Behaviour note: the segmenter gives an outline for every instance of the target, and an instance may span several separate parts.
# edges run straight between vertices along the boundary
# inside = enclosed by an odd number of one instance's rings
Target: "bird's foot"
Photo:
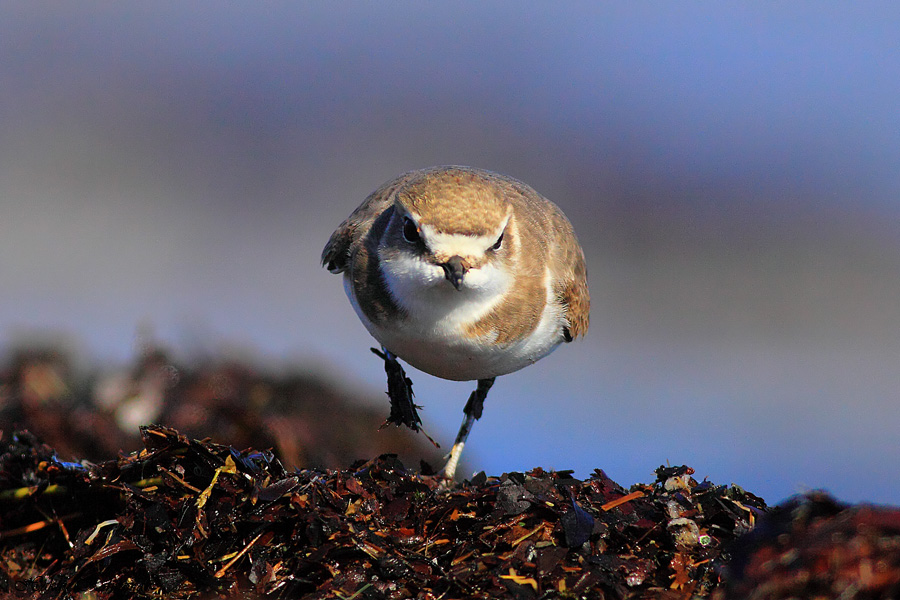
[[[381,351],[375,348],[371,348],[372,352],[384,360],[384,366],[387,377],[387,394],[390,400],[391,408],[389,416],[382,427],[392,424],[397,426],[404,425],[416,432],[421,432],[436,447],[440,447],[422,428],[422,422],[417,410],[419,407],[413,401],[414,394],[411,381],[406,374],[402,366],[394,355],[385,349]]]
[[[457,440],[452,449],[449,455],[447,462],[439,474],[448,482],[451,484],[455,477],[455,475],[463,449],[465,445],[465,441],[461,441]]]

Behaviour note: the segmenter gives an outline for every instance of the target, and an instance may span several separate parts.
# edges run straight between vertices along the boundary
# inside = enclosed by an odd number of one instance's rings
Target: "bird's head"
[[[507,285],[509,266],[515,255],[515,226],[512,206],[482,173],[459,168],[434,172],[425,172],[396,191],[391,218],[379,244],[379,254],[389,286],[405,297],[419,293],[429,293],[491,295],[502,291]]]

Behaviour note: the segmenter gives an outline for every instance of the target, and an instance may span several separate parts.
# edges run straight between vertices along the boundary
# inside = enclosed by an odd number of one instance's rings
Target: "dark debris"
[[[733,561],[729,565],[729,583],[717,593],[718,599],[773,600],[796,598],[876,600],[900,599],[900,510],[896,507],[861,505],[850,506],[839,503],[823,492],[814,492],[793,499],[773,509],[755,530],[735,544]]]
[[[286,470],[273,455],[188,439],[170,428],[143,428],[144,450],[99,464],[60,463],[51,449],[24,433],[3,440],[0,470],[2,513],[0,588],[29,591],[29,598],[69,598],[90,592],[92,598],[148,597],[381,598],[706,598],[719,584],[725,546],[750,528],[766,506],[759,498],[735,488],[696,483],[686,470],[626,491],[599,471],[583,482],[565,472],[509,473],[447,488],[445,479],[409,472],[395,456],[386,455],[346,470]]]
[[[75,362],[60,350],[39,348],[14,351],[0,370],[0,431],[28,430],[39,436],[64,459],[108,460],[120,451],[130,452],[142,448],[137,426],[149,423],[163,423],[190,437],[209,438],[241,448],[272,448],[283,464],[303,468],[343,468],[358,459],[396,451],[409,465],[424,460],[439,465],[442,453],[421,436],[403,428],[390,427],[373,434],[384,422],[383,402],[377,398],[358,398],[303,370],[270,373],[245,362],[207,359],[189,367],[171,360],[163,350],[149,344],[126,370],[82,375],[70,365]]]
[[[51,350],[14,353],[0,373],[0,597],[45,599],[180,598],[597,598],[714,598],[718,600],[799,598],[900,599],[900,511],[893,507],[845,506],[818,492],[767,511],[763,500],[737,487],[695,481],[688,466],[659,467],[654,484],[623,489],[599,470],[582,482],[567,471],[478,475],[458,486],[433,475],[426,462],[412,472],[393,454],[348,465],[358,457],[398,450],[408,463],[438,459],[436,450],[400,427],[373,434],[384,421],[381,409],[363,408],[331,386],[302,374],[272,377],[237,363],[206,364],[191,369],[172,364],[163,352],[150,347],[129,371],[79,380],[64,354]],[[133,413],[175,426],[142,429],[127,425]],[[192,439],[208,436],[231,446]]]

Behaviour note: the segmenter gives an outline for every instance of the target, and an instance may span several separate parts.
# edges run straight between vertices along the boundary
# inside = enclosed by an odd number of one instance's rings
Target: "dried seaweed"
[[[717,600],[799,598],[884,599],[900,597],[900,508],[841,505],[820,492],[799,497],[769,511],[762,500],[738,487],[695,481],[688,466],[659,467],[654,484],[621,487],[599,470],[582,482],[567,471],[512,473],[455,484],[436,476],[425,462],[413,473],[391,454],[344,468],[356,456],[375,456],[386,447],[433,460],[437,452],[397,427],[372,435],[384,418],[380,410],[365,409],[330,386],[301,374],[269,378],[240,363],[210,364],[191,369],[171,364],[163,352],[149,347],[128,374],[88,382],[75,379],[65,356],[54,351],[20,352],[0,376],[0,489],[0,597],[9,598],[389,598],[713,598]],[[158,399],[159,418],[180,428],[147,427],[139,438],[117,418],[137,402],[151,408]],[[209,434],[243,448],[274,448],[270,451],[244,450],[190,438]],[[109,461],[118,447],[132,451]],[[340,435],[324,424],[342,422]]]
[[[839,503],[823,492],[813,492],[784,503],[773,510],[755,531],[741,539],[735,546],[735,556],[728,568],[730,575],[728,582],[717,595],[718,599],[773,600],[794,598],[886,600],[900,598],[900,509],[895,507],[864,505],[849,506]]]
[[[688,468],[659,469],[657,483],[624,489],[598,470],[584,482],[565,472],[508,473],[500,477],[477,476],[473,481],[449,487],[444,479],[409,472],[390,454],[343,470],[287,470],[271,454],[191,440],[166,427],[144,428],[142,451],[97,464],[62,463],[49,448],[23,433],[4,441],[0,465],[2,587],[35,598],[91,598],[150,597],[187,598],[226,596],[278,598],[500,598],[581,597],[585,598],[706,597],[719,585],[726,545],[751,527],[766,504],[738,488],[695,482]]]

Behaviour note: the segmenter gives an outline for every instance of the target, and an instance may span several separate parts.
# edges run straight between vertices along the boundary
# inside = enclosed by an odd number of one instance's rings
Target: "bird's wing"
[[[568,239],[567,243],[545,245],[543,249],[548,260],[554,264],[554,272],[561,274],[556,281],[555,292],[565,308],[566,324],[562,333],[566,341],[571,341],[587,332],[589,323],[590,301],[587,279],[587,271],[583,251],[578,242],[571,223],[559,207],[522,182],[509,177],[498,175],[498,184],[504,187],[511,201],[531,205],[533,209],[526,212],[533,218],[525,226],[546,232],[546,239]]]
[[[587,281],[586,267],[582,249],[578,248],[572,259],[572,269],[569,278],[564,280],[560,293],[566,309],[566,319],[568,323],[566,339],[570,341],[587,333],[589,325],[590,299]]]
[[[407,180],[409,176],[402,176],[385,184],[368,196],[358,208],[345,220],[338,227],[332,234],[321,255],[321,262],[331,273],[342,273],[349,268],[352,256],[357,246],[368,232],[374,222],[393,202],[394,191]]]
[[[551,249],[551,258],[556,264],[562,276],[558,279],[557,292],[565,307],[565,315],[567,323],[564,333],[566,341],[571,341],[585,334],[589,327],[590,298],[587,280],[587,270],[583,250],[578,242],[571,224],[562,212],[554,205],[551,219],[553,227],[562,233],[571,243],[562,244]]]

